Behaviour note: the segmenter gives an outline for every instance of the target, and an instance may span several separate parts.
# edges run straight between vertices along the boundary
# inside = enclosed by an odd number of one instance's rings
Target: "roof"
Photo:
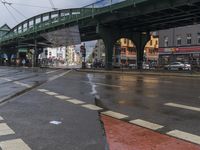
[[[0,30],[6,31],[10,31],[11,28],[6,24],[4,24],[4,25],[0,27]]]

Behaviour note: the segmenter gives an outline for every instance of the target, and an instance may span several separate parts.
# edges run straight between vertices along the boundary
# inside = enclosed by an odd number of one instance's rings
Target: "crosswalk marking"
[[[54,95],[58,95],[58,93],[52,92],[44,92],[47,94],[53,96]]]
[[[195,111],[200,111],[200,108],[196,107],[189,106],[180,104],[172,103],[166,103],[163,105],[174,107],[185,109]]]
[[[0,146],[2,150],[31,150],[31,148],[25,143],[24,142],[22,139],[15,139],[13,140],[9,140],[1,142],[0,141]]]
[[[0,116],[0,121],[4,120],[3,117]]]
[[[44,89],[37,89],[37,91],[44,92],[48,92],[48,90]]]
[[[85,102],[75,99],[69,99],[71,100],[67,100],[65,101],[70,102],[74,104],[84,104]]]
[[[110,116],[117,119],[123,119],[128,117],[128,116],[123,114],[112,111],[107,111],[103,112],[100,112],[105,115]]]
[[[200,136],[199,136],[185,132],[178,130],[172,130],[174,131],[167,132],[167,134],[172,136],[178,138],[192,142],[198,144],[200,144]]]
[[[58,95],[54,97],[58,98],[62,100],[66,100],[71,98],[63,95]]]
[[[131,120],[130,123],[138,125],[146,128],[154,130],[158,130],[159,129],[164,127],[158,124],[152,123],[144,120],[138,119],[135,120]]]
[[[87,105],[82,105],[82,107],[87,108],[91,110],[100,110],[104,109],[95,105],[89,104],[85,104]]]
[[[15,134],[15,132],[5,123],[0,123],[0,136],[6,135]]]

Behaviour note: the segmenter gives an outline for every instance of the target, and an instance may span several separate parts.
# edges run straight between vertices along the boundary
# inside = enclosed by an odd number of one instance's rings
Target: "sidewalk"
[[[167,76],[184,77],[194,77],[199,78],[200,76],[200,72],[173,72],[157,71],[152,71],[154,70],[150,71],[142,70],[141,71],[135,70],[110,70],[94,69],[77,69],[77,71],[82,72],[99,73],[111,73],[118,74],[135,75],[144,75],[161,76]]]

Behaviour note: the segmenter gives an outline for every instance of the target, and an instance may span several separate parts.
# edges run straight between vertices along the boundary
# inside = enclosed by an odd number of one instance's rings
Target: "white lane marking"
[[[200,108],[196,107],[189,106],[180,104],[172,103],[165,103],[164,105],[173,107],[185,109],[195,111],[200,111]]]
[[[9,140],[1,142],[0,141],[0,146],[2,150],[31,150],[31,148],[21,139],[15,139],[13,140]]]
[[[96,83],[94,82],[93,84],[102,86],[113,87],[120,88],[124,86],[114,85],[107,84],[101,83]],[[92,82],[82,81],[86,83],[90,83]]]
[[[56,95],[58,96],[54,96],[59,99],[64,100],[70,99],[71,98],[63,95]]]
[[[31,86],[27,84],[25,84],[21,82],[15,81],[16,82],[12,82],[14,83],[25,87],[30,88]]]
[[[52,96],[57,95],[58,95],[58,93],[52,92],[44,92],[47,94]]]
[[[185,132],[178,130],[172,130],[174,131],[167,132],[167,134],[172,136],[178,138],[192,142],[198,144],[200,144],[200,136],[199,136]]]
[[[134,120],[131,120],[130,123],[138,125],[149,129],[156,130],[157,130],[164,127],[165,126],[162,126],[158,124],[152,123],[144,120],[138,119]]]
[[[112,87],[121,88],[123,86],[113,85],[101,83],[96,83],[94,84],[103,86]]]
[[[65,101],[70,102],[74,104],[84,104],[85,102],[75,99],[69,99],[71,100],[67,100]]]
[[[0,78],[7,81],[13,81],[13,80],[6,78]]]
[[[128,117],[128,116],[123,114],[112,111],[106,111],[104,112],[100,112],[103,114],[117,119],[123,119]]]
[[[48,90],[44,89],[37,89],[37,91],[44,92],[48,92]]]
[[[0,121],[4,120],[3,117],[0,116]]]
[[[52,81],[67,74],[71,72],[71,70],[68,71],[63,73],[59,75],[54,76],[48,79],[50,80],[47,81]]]
[[[90,94],[94,95],[97,94],[96,87],[96,86],[92,81],[93,75],[89,74],[87,74],[87,76],[89,80],[89,82],[86,82],[90,84],[92,88],[92,92]]]
[[[55,70],[47,72],[45,73],[48,74],[53,73],[58,71],[63,69],[58,69],[60,70]]]
[[[82,107],[92,110],[98,110],[96,111],[100,110],[104,109],[95,105],[89,104],[85,104],[87,105],[82,105]]]
[[[15,132],[5,123],[0,123],[0,136],[6,135],[15,134]]]

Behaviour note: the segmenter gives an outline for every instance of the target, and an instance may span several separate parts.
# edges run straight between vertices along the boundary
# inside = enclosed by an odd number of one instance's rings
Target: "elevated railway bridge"
[[[121,38],[130,38],[136,46],[137,52],[138,67],[140,68],[142,64],[144,52],[144,48],[150,37],[150,31],[155,31],[175,27],[195,24],[200,22],[200,0],[164,0],[160,1],[156,0],[122,0],[118,1],[112,0],[102,0],[93,4],[80,8],[58,10],[44,13],[30,18],[20,23],[10,30],[7,34],[0,38],[0,51],[4,51],[10,58],[11,54],[15,53],[19,47],[27,47],[35,49],[35,54],[39,54],[39,49],[52,46],[52,41],[48,39],[50,34],[53,38],[53,35],[56,31],[61,32],[70,30],[71,29],[79,35],[78,40],[73,43],[73,41],[69,42],[72,39],[64,39],[69,41],[65,45],[74,44],[78,44],[75,42],[103,39],[106,50],[106,68],[112,68],[112,59],[113,47],[116,41]],[[44,38],[46,34],[48,38]]]

